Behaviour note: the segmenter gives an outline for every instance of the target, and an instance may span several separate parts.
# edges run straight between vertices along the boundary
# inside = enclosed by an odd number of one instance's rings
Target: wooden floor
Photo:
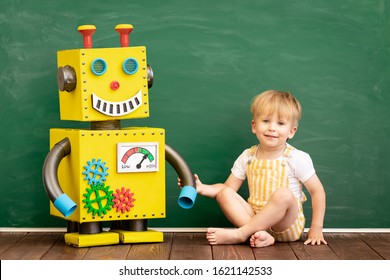
[[[75,248],[64,244],[63,233],[17,233],[0,232],[0,260],[40,260],[103,260],[107,259],[122,260],[149,260],[153,259],[164,260],[294,260],[377,260],[390,259],[390,233],[324,233],[329,245],[316,246],[304,245],[301,241],[290,243],[277,243],[272,246],[264,248],[251,248],[248,244],[232,245],[210,246],[205,237],[205,233],[164,233],[164,242],[151,244],[131,244],[85,248]]]

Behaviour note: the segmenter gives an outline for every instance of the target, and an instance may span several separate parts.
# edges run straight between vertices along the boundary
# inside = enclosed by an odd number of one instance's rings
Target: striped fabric
[[[249,190],[249,195],[248,202],[251,206],[253,210],[257,213],[262,209],[275,191],[280,188],[288,188],[289,186],[287,171],[287,160],[290,155],[291,151],[295,149],[293,146],[288,146],[284,152],[282,160],[276,159],[265,159],[259,160],[254,157],[248,164],[247,175]],[[283,232],[276,232],[269,228],[268,232],[278,241],[295,241],[299,239],[304,229],[305,219],[301,202],[297,199],[299,210],[298,217],[292,226]],[[250,151],[251,155],[255,154],[258,146],[253,146]]]

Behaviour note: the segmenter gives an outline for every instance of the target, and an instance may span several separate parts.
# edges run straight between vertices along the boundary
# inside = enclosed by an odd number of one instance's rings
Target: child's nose
[[[271,122],[269,124],[269,128],[268,129],[272,131],[276,130],[275,129],[275,124]]]

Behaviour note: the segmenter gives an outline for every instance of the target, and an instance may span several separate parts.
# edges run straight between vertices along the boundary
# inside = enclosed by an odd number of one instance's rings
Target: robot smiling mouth
[[[129,99],[119,102],[114,102],[103,100],[93,93],[92,94],[92,105],[94,109],[105,115],[110,116],[122,116],[130,113],[134,111],[141,105],[142,101],[142,92],[140,89],[137,94]]]

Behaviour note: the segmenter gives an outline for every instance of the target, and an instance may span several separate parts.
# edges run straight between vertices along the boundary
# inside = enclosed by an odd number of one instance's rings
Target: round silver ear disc
[[[71,66],[67,65],[63,67],[59,67],[57,71],[57,81],[58,89],[61,91],[65,91],[69,92],[73,91],[76,87],[76,74],[75,70]]]

